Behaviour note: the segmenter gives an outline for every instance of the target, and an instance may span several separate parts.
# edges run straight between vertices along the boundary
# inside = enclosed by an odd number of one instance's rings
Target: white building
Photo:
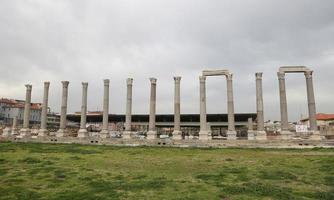
[[[17,100],[11,99],[2,98],[1,100],[0,98],[0,121],[3,123],[7,124],[11,124],[14,117],[17,117],[19,125],[20,123],[21,125],[23,121],[24,111],[24,105],[25,101],[21,100]],[[41,118],[41,108],[42,108],[40,103],[31,103],[30,122],[30,124],[40,124]]]

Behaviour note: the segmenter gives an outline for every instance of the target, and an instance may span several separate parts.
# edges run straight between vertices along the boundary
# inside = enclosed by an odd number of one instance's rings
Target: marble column
[[[47,116],[48,104],[49,88],[50,82],[44,82],[44,91],[43,100],[41,116],[41,122],[40,129],[38,135],[39,136],[44,136],[48,135],[47,124]]]
[[[109,89],[110,81],[109,79],[105,79],[104,82],[104,87],[103,104],[103,120],[102,129],[99,135],[102,138],[106,138],[110,137],[109,132],[108,126],[109,120]]]
[[[86,124],[87,110],[87,99],[88,83],[86,82],[82,82],[82,98],[81,113],[80,128],[78,132],[78,136],[79,138],[83,138],[88,137],[88,132],[86,128]]]
[[[12,135],[17,135],[18,128],[17,127],[17,116],[14,116],[13,118],[13,122],[11,132]]]
[[[57,137],[61,137],[68,136],[68,132],[66,130],[66,125],[67,121],[66,117],[67,113],[67,108],[68,92],[68,88],[69,82],[67,81],[62,81],[62,94],[61,111],[60,122],[60,126],[59,130],[58,130],[56,135]]]
[[[200,83],[200,125],[199,140],[209,140],[209,133],[207,125],[207,121],[206,104],[206,78],[205,76],[201,76],[199,77]]]
[[[247,131],[248,135],[248,140],[254,140],[255,138],[253,126],[253,119],[252,118],[248,118],[248,133]]]
[[[280,104],[281,122],[281,135],[282,139],[289,139],[291,138],[291,134],[289,131],[288,115],[287,106],[286,90],[285,83],[285,73],[283,72],[278,72],[279,87],[280,99]]]
[[[309,114],[310,130],[313,131],[317,131],[317,127],[316,112],[315,96],[314,95],[313,81],[312,77],[313,71],[306,71],[305,74],[307,90],[308,108]]]
[[[174,77],[174,124],[173,139],[177,140],[181,140],[182,138],[181,124],[180,109],[180,85],[181,77]]]
[[[125,127],[125,131],[123,133],[123,138],[126,139],[130,139],[131,137],[132,115],[132,88],[133,80],[132,78],[128,78],[126,81],[127,85],[127,89],[126,104],[126,112]]]
[[[264,129],[264,111],[263,100],[263,96],[262,77],[262,72],[259,72],[255,74],[256,78],[256,96],[257,120],[257,124],[256,139],[258,140],[262,140],[266,139],[266,133]]]
[[[227,92],[228,116],[228,124],[227,139],[230,140],[235,140],[236,138],[235,123],[234,112],[234,108],[233,89],[233,74],[229,73],[231,74],[226,75],[227,83]]]
[[[150,78],[151,85],[150,102],[150,106],[149,123],[149,130],[147,133],[147,139],[155,139],[157,138],[156,125],[156,105],[156,85],[157,79],[155,78]]]
[[[20,135],[23,136],[30,136],[31,130],[30,132],[29,123],[30,117],[31,99],[32,85],[27,84],[26,87],[26,95],[24,111],[23,126],[23,127],[20,131]]]

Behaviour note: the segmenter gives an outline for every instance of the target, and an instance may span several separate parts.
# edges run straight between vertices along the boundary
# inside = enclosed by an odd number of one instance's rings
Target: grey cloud
[[[235,1],[229,0],[193,1],[128,1],[120,0],[116,1],[34,0],[23,1],[17,0],[5,0],[0,2],[0,94],[5,97],[24,98],[24,84],[30,81],[33,85],[33,101],[41,101],[43,80],[51,80],[50,97],[50,106],[58,112],[60,106],[61,80],[70,80],[69,111],[80,111],[81,81],[89,81],[89,110],[102,109],[103,78],[111,78],[110,112],[115,113],[123,113],[125,109],[125,78],[134,77],[134,113],[148,113],[149,85],[149,77],[153,76],[158,78],[157,113],[173,113],[173,76],[181,75],[182,113],[198,113],[199,84],[198,77],[204,68],[220,69],[228,67],[234,74],[235,112],[255,112],[255,72],[264,71],[265,119],[279,119],[278,83],[276,73],[280,65],[308,65],[315,71],[314,78],[316,98],[319,112],[334,112],[332,100],[334,95],[331,91],[333,73],[334,49],[333,44],[334,24],[333,1],[329,0],[316,1],[310,0],[281,1],[271,0],[243,0]],[[287,82],[290,119],[297,120],[301,114],[307,115],[305,83],[302,75],[287,76]],[[207,92],[208,104],[208,112],[226,112],[226,84],[223,78],[208,78]]]

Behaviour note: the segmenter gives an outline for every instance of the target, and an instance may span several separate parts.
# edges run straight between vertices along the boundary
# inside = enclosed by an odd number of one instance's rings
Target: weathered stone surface
[[[29,137],[31,136],[31,132],[29,126],[30,117],[31,99],[32,85],[27,84],[26,87],[26,94],[25,105],[24,112],[23,127],[20,131],[20,135],[23,137]]]
[[[78,137],[81,138],[88,137],[88,132],[86,128],[86,124],[87,110],[87,101],[88,83],[86,82],[82,82],[82,100],[81,113],[80,128],[78,132]]]
[[[147,133],[147,139],[153,139],[157,138],[156,125],[156,118],[155,120],[156,114],[156,85],[157,79],[155,78],[150,78],[151,85],[150,100],[150,106],[149,123],[149,130]]]
[[[66,130],[66,125],[67,121],[66,117],[67,113],[67,109],[68,93],[68,89],[69,81],[62,81],[62,93],[61,110],[60,123],[60,127],[56,134],[57,137],[63,137],[68,136],[68,132]]]
[[[40,129],[38,133],[38,136],[44,136],[48,135],[47,124],[47,116],[48,104],[49,88],[50,82],[44,82],[44,91],[43,100],[41,116],[41,122]]]
[[[110,136],[109,133],[108,127],[109,103],[109,87],[110,81],[109,79],[105,79],[104,82],[104,87],[103,104],[103,116],[102,129],[99,135],[99,137],[104,138],[108,138]]]
[[[182,139],[182,133],[180,123],[181,125],[180,116],[180,85],[181,77],[174,77],[174,86],[175,84],[174,93],[174,129],[172,135],[173,133],[173,139],[180,140],[178,139]]]

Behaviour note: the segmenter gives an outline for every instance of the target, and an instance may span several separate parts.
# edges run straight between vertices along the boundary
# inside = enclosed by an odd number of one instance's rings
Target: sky
[[[125,113],[126,97],[126,78],[133,77],[133,114],[144,114],[149,112],[150,81],[148,77],[157,77],[157,114],[173,114],[174,76],[181,76],[181,113],[199,113],[199,77],[203,69],[228,69],[233,75],[235,113],[256,113],[255,72],[263,72],[263,85],[265,120],[280,120],[277,72],[280,66],[306,66],[315,71],[313,75],[317,112],[334,113],[334,94],[333,89],[334,79],[334,0],[279,0],[140,0],[95,0],[0,0],[0,97],[25,99],[25,84],[32,83],[32,102],[42,102],[44,81],[50,81],[49,105],[53,111],[59,112],[61,102],[61,81],[66,80],[70,81],[69,88],[68,112],[80,111],[82,87],[80,82],[89,82],[88,91],[88,110],[102,110],[103,94],[103,79],[110,79],[110,113],[117,114]],[[288,74],[286,78],[289,118],[292,122],[308,115],[305,79],[304,74]],[[227,113],[226,90],[226,79],[222,77],[207,77],[207,113]]]

